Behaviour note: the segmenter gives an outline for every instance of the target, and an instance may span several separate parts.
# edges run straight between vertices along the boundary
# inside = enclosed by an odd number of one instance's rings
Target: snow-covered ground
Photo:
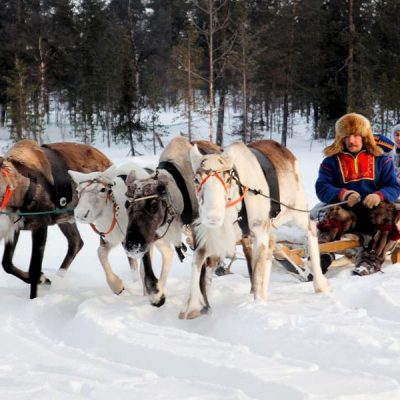
[[[333,291],[328,294],[315,294],[311,283],[302,283],[275,264],[272,273],[268,303],[255,303],[250,295],[247,269],[242,258],[234,262],[232,275],[214,278],[210,298],[212,313],[192,321],[178,320],[178,313],[188,287],[191,270],[191,253],[182,264],[175,258],[166,289],[167,301],[160,309],[152,307],[142,293],[140,281],[134,282],[122,249],[115,249],[110,257],[116,272],[124,281],[126,290],[119,296],[113,295],[107,285],[96,254],[98,239],[89,226],[79,225],[85,245],[64,278],[55,275],[66,250],[66,242],[57,227],[51,227],[44,259],[44,271],[52,281],[52,286],[41,288],[37,300],[28,300],[28,286],[14,277],[0,271],[0,398],[13,400],[70,399],[122,400],[253,399],[328,399],[353,400],[400,399],[400,265],[386,265],[383,272],[363,278],[351,276],[351,267],[334,268],[327,273]],[[324,144],[314,142],[311,147],[306,131],[288,140],[288,146],[299,158],[310,205],[315,203],[314,183]],[[23,232],[15,256],[16,264],[26,269],[30,254],[30,233]],[[128,160],[126,147],[108,149],[98,146],[118,164]],[[144,165],[156,164],[157,157],[148,156],[135,159]],[[286,228],[285,235],[299,236],[295,229]],[[157,253],[155,263],[157,272],[160,261]]]

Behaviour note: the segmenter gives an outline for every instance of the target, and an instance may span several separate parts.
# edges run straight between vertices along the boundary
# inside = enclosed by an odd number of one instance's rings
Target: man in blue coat
[[[397,182],[393,163],[391,159],[376,142],[372,133],[369,120],[360,114],[351,113],[343,116],[336,122],[335,129],[336,134],[334,143],[324,149],[325,158],[321,164],[316,184],[316,192],[320,201],[330,204],[346,201],[346,207],[356,215],[356,223],[351,231],[364,233],[374,238],[378,229],[384,229],[370,222],[374,219],[371,211],[382,206],[384,202],[392,203],[400,196],[400,186]],[[376,240],[371,240],[367,248],[362,251],[356,263],[354,274],[361,275],[367,275],[379,271],[384,260],[383,254],[376,255]],[[392,220],[391,225],[392,232],[390,238],[394,239],[399,233]],[[326,270],[329,265],[326,261],[327,257],[323,254],[320,259]],[[321,221],[319,227],[323,229],[329,226],[329,221]]]

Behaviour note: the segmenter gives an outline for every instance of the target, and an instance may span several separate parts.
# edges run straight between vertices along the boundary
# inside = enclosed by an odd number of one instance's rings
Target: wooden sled
[[[273,255],[276,261],[283,266],[286,270],[299,276],[301,280],[309,281],[312,280],[312,276],[311,271],[305,262],[307,254],[304,248],[300,248],[290,247],[294,244],[287,242],[278,242]],[[339,240],[320,244],[319,246],[320,254],[331,253],[342,255],[343,256],[332,263],[332,266],[343,266],[351,264],[358,248],[361,247],[361,240],[354,235],[352,235],[348,238],[345,237]],[[400,262],[400,242],[397,242],[387,254],[393,264]]]

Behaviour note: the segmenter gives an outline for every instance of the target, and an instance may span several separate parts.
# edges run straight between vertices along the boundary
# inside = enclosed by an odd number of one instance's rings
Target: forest
[[[204,115],[210,123],[206,137],[219,144],[223,144],[225,134],[235,134],[245,142],[257,139],[266,129],[280,134],[282,145],[293,132],[293,116],[299,114],[312,124],[314,139],[330,137],[336,119],[347,112],[359,112],[371,119],[385,135],[400,118],[400,1],[394,0],[67,0],[0,0],[0,125],[8,129],[12,140],[17,141],[27,137],[42,143],[45,127],[50,122],[72,126],[70,134],[78,141],[94,143],[99,134],[110,145],[120,142],[128,143],[134,156],[136,144],[153,134],[162,145],[162,131],[159,127],[158,116],[163,109],[178,108],[187,123],[185,135],[191,139],[194,114]],[[228,106],[239,115],[236,132],[224,132],[224,119]]]

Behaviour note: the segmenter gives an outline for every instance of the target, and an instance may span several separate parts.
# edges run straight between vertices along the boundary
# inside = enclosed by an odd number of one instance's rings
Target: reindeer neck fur
[[[210,228],[200,222],[200,219],[196,220],[194,229],[195,233],[196,241],[201,248],[205,248],[207,254],[218,256],[222,258],[229,256],[233,256],[235,252],[236,242],[241,238],[242,234],[237,221],[242,204],[240,203],[232,207],[226,208],[222,226],[217,228]],[[238,185],[233,181],[229,193],[229,197],[232,201],[240,196]]]

